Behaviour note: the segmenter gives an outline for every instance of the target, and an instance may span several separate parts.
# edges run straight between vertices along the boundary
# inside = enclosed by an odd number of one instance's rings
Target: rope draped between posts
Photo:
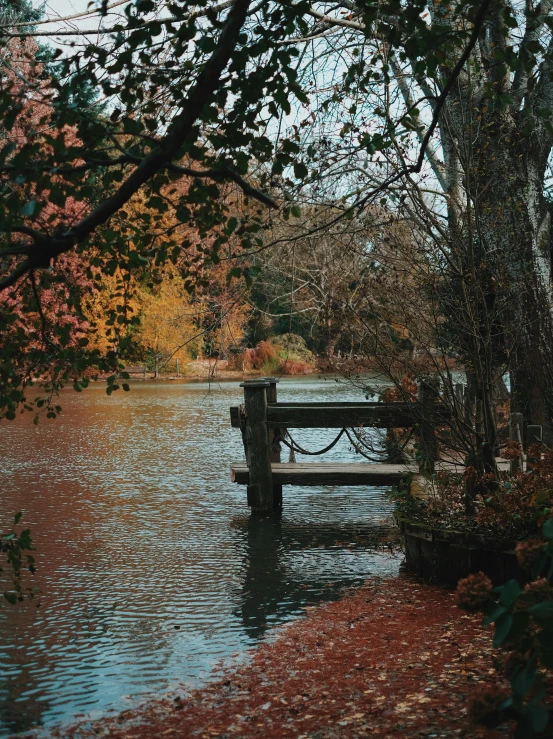
[[[377,462],[382,462],[382,456],[378,457],[372,456],[363,451],[362,446],[369,450],[369,448],[357,434],[354,429],[351,430],[357,439],[353,439],[350,431],[346,428],[342,428],[334,440],[327,446],[320,450],[314,451],[307,450],[300,446],[293,438],[288,430],[285,431],[285,436],[279,436],[279,441],[289,448],[292,454],[297,453],[312,456],[318,456],[326,453],[332,449],[338,442],[345,433],[355,451],[370,461]],[[285,438],[287,436],[290,441]]]
[[[360,454],[365,458],[371,461],[378,463],[382,463],[382,455],[378,457],[371,456],[365,452],[361,449],[360,445],[364,446],[367,450],[369,448],[364,442],[358,435],[356,431],[353,428],[352,431],[356,438],[356,441],[353,440],[348,430],[345,429],[346,434],[351,444],[356,452]]]
[[[284,436],[280,436],[279,441],[285,444],[291,451],[306,455],[314,456],[321,455],[331,450],[338,442],[344,433],[347,433],[346,429],[342,429],[337,436],[328,446],[321,450],[315,451],[309,451],[302,448],[292,437],[288,430],[286,433],[291,442],[290,444]]]

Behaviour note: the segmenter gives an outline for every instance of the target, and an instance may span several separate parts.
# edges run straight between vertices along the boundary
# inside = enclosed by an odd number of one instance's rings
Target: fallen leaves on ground
[[[471,724],[467,715],[467,698],[488,683],[497,684],[490,632],[482,629],[480,616],[463,614],[455,604],[455,594],[405,576],[384,582],[372,581],[336,602],[308,611],[306,617],[282,628],[278,638],[255,649],[248,664],[228,671],[222,678],[186,695],[160,698],[117,717],[64,730],[64,737],[110,736],[115,739],[190,738],[263,737],[273,739],[342,739],[346,737],[387,737],[398,739],[453,737],[496,739],[512,735],[512,726],[489,731]]]

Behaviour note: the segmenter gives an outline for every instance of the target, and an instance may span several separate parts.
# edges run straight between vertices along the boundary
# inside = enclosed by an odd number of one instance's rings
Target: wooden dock
[[[421,385],[419,399],[413,402],[376,403],[372,402],[351,402],[285,403],[277,402],[277,378],[264,378],[241,383],[244,390],[244,404],[230,409],[231,425],[241,431],[247,461],[231,464],[231,481],[247,486],[248,505],[255,511],[269,511],[282,505],[282,485],[307,486],[390,486],[396,484],[410,472],[432,474],[438,458],[434,427],[448,422],[449,414],[439,401],[439,395],[431,385]],[[319,462],[281,463],[281,444],[291,446],[288,429],[305,428],[328,428],[341,429],[344,434],[348,428],[410,428],[420,426],[418,435],[423,452],[421,465],[413,466],[395,464],[323,463]],[[302,453],[301,448],[296,448],[297,453]]]
[[[272,463],[271,467],[273,483],[281,485],[314,486],[386,486],[395,485],[409,474],[418,475],[420,470],[417,465],[394,464],[344,463],[301,463]],[[250,481],[249,469],[246,462],[231,463],[230,470],[231,481],[243,485],[249,485]],[[459,474],[463,474],[464,466],[445,462],[436,465],[436,473],[441,471]],[[497,466],[500,471],[509,471],[509,462],[502,459],[497,459]]]
[[[441,458],[436,430],[451,425],[451,413],[443,403],[433,378],[422,380],[419,385],[418,397],[411,402],[349,402],[285,403],[277,402],[277,378],[264,378],[241,383],[244,390],[244,404],[230,409],[231,425],[241,431],[247,461],[233,463],[230,470],[232,482],[247,486],[248,505],[255,511],[267,512],[282,507],[282,485],[308,486],[394,486],[408,475],[418,475],[418,487],[426,490],[436,472],[444,471],[463,474],[465,465]],[[328,451],[349,428],[370,428],[386,429],[405,428],[414,430],[418,446],[417,463],[398,464],[299,462],[282,463],[281,458],[281,443],[300,454],[312,453],[317,456]],[[335,440],[323,450],[306,452],[294,442],[287,430],[297,428],[327,428],[342,429]],[[511,414],[511,439],[521,440],[522,419],[519,414]],[[528,426],[526,432],[528,439],[541,439],[541,426]],[[525,464],[521,450],[520,459],[510,463],[511,472]],[[497,459],[497,467],[502,470],[509,469],[509,462]],[[349,435],[350,442],[355,446],[355,440]]]

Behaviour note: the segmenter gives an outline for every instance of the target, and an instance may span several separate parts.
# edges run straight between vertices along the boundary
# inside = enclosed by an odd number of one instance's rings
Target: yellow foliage
[[[186,359],[190,357],[190,352],[197,349],[197,345],[192,339],[198,332],[194,324],[194,312],[180,278],[175,277],[171,279],[166,279],[152,291],[143,290],[140,294],[141,305],[140,324],[138,340],[153,358],[157,369],[161,369],[165,365],[176,359]]]
[[[98,350],[103,354],[115,348],[121,338],[122,332],[126,333],[128,329],[126,325],[122,326],[116,322],[110,325],[112,312],[122,315],[117,309],[120,305],[126,310],[129,318],[137,315],[140,305],[133,286],[123,280],[122,271],[118,270],[113,276],[103,274],[101,285],[97,285],[89,292],[84,295],[81,305],[83,313],[92,326],[89,338],[89,348]]]

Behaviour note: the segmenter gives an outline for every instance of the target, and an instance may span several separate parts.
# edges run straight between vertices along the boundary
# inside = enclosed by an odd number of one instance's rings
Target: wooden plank
[[[323,463],[275,463],[271,464],[273,483],[303,486],[318,486],[331,485],[336,486],[355,485],[388,486],[395,484],[409,473],[416,473],[418,468],[414,465],[385,464]],[[249,485],[249,474],[247,464],[242,462],[231,464],[230,472],[231,480],[235,483]],[[464,470],[464,466],[451,463],[440,463],[436,469],[452,472],[461,475]],[[503,470],[508,469],[508,464],[503,460],[497,465]]]
[[[377,427],[381,428],[396,427],[412,427],[416,422],[416,412],[405,404],[405,408],[394,408],[387,404],[360,404],[349,406],[338,406],[323,404],[307,404],[300,406],[283,406],[279,403],[268,407],[267,417],[269,427],[302,428],[333,428],[356,427]]]
[[[408,471],[404,465],[383,465],[320,463],[315,464],[289,463],[272,463],[272,475],[273,483],[281,484],[307,486],[336,485],[340,486],[349,485],[393,485],[406,475]],[[249,485],[249,472],[246,463],[231,464],[231,480],[236,483]],[[417,468],[413,467],[410,471],[414,472]]]
[[[380,428],[407,428],[416,424],[421,416],[418,404],[401,402],[395,403],[284,403],[279,402],[268,406],[268,425],[272,428],[335,428],[369,426]],[[231,407],[230,411],[232,428],[240,428],[241,422],[239,407]],[[447,422],[450,412],[444,407],[439,405],[436,409],[436,423]]]
[[[242,428],[241,419],[240,409],[238,406],[230,407],[230,412],[231,426],[234,428]]]

